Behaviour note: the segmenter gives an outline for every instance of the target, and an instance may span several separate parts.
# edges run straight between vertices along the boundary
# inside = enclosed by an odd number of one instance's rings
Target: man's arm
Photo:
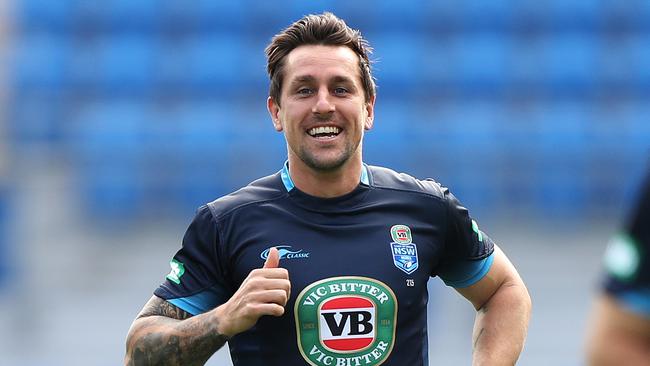
[[[215,352],[225,344],[228,338],[219,332],[219,321],[214,315],[212,311],[193,317],[189,313],[158,297],[152,296],[131,326],[127,339],[127,352],[125,360],[125,365],[203,365],[211,356]]]
[[[596,302],[587,346],[588,366],[612,366],[617,365],[640,366],[650,366],[650,319],[629,311],[613,298],[607,295],[601,295]]]
[[[468,287],[455,289],[472,303],[477,311],[473,334],[473,366],[500,365],[515,365],[524,345],[531,308],[531,300],[525,285],[514,267],[500,249],[495,246],[493,263],[488,273],[478,282]]]
[[[202,365],[233,336],[251,328],[262,315],[282,316],[290,294],[290,284],[287,269],[277,268],[279,264],[279,255],[276,248],[272,248],[263,268],[254,269],[243,282],[240,287],[228,301],[216,308],[202,314],[193,316],[160,298],[153,296],[134,321],[129,331],[126,342],[127,350],[125,360],[125,365]]]

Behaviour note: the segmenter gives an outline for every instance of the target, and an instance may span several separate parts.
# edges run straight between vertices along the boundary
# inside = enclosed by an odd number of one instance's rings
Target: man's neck
[[[344,195],[352,191],[359,185],[362,169],[362,162],[361,157],[353,157],[341,167],[332,171],[318,171],[311,168],[306,165],[298,157],[289,156],[289,172],[291,179],[296,187],[301,191],[310,195],[323,198],[332,198]]]

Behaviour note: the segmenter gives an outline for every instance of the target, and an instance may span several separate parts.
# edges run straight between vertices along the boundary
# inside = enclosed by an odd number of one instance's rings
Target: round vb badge
[[[401,270],[408,274],[413,273],[418,267],[418,261],[417,248],[415,243],[412,243],[412,236],[410,228],[405,225],[395,225],[390,228],[391,237],[393,241],[390,245],[393,258],[394,265]]]
[[[297,297],[294,311],[296,322],[298,347],[303,357],[312,366],[354,365],[375,366],[384,363],[392,351],[394,343],[397,312],[397,300],[392,290],[382,282],[367,277],[333,277],[316,282],[306,287]]]

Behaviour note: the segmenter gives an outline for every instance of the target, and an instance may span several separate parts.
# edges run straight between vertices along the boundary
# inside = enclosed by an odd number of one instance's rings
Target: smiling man
[[[288,149],[288,160],[291,178],[304,193],[319,197],[336,197],[352,191],[359,183],[362,163],[361,149],[364,130],[369,130],[373,124],[374,94],[366,98],[364,94],[359,73],[359,57],[351,48],[331,45],[308,45],[299,46],[292,50],[283,61],[282,69],[285,86],[279,95],[268,97],[268,106],[276,131],[284,131]]]
[[[267,106],[275,129],[286,136],[288,160],[278,173],[258,180],[236,192],[200,207],[185,235],[182,247],[171,261],[172,270],[133,323],[127,338],[127,365],[201,365],[227,341],[235,366],[279,365],[358,366],[393,365],[427,365],[427,280],[436,275],[470,301],[477,311],[474,333],[474,365],[514,365],[524,345],[531,304],[525,285],[505,255],[470,217],[468,212],[448,190],[432,180],[421,180],[383,168],[363,164],[362,156],[363,133],[374,125],[375,87],[368,56],[370,47],[360,34],[331,13],[306,16],[275,36],[266,50],[271,83]]]

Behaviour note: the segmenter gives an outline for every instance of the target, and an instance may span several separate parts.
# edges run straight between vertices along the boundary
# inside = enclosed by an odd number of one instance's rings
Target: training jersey
[[[492,263],[494,244],[448,189],[431,180],[421,180],[380,167],[363,165],[360,183],[352,192],[336,198],[319,198],[306,194],[294,186],[286,163],[279,173],[260,179],[241,189],[199,208],[183,239],[182,247],[171,260],[172,271],[154,294],[195,315],[208,311],[228,300],[252,270],[262,267],[271,247],[279,248],[280,266],[288,270],[291,283],[291,292],[283,317],[262,316],[252,328],[233,337],[228,341],[233,363],[237,366],[279,365],[358,366],[389,365],[428,365],[427,324],[427,280],[433,276],[440,276],[449,286],[464,287],[474,284],[488,272]]]
[[[641,315],[650,318],[650,174],[643,184],[636,206],[629,217],[622,230],[610,240],[604,258],[607,276],[604,284],[604,290],[624,304],[628,309]]]

